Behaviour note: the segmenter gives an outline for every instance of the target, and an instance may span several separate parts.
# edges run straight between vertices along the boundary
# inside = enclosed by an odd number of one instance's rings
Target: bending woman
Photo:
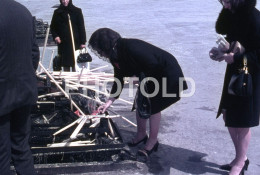
[[[157,138],[161,116],[161,111],[168,107],[179,100],[180,101],[179,90],[182,86],[184,91],[188,87],[184,78],[180,87],[179,80],[179,79],[184,77],[183,73],[177,61],[174,56],[167,52],[146,42],[136,39],[127,39],[123,38],[116,32],[107,28],[102,28],[93,33],[89,41],[89,47],[101,58],[111,63],[114,68],[114,77],[118,80],[119,83],[114,82],[112,88],[110,97],[106,103],[98,108],[99,111],[104,112],[119,96],[122,90],[124,82],[122,78],[135,76],[139,77],[142,72],[147,77],[151,77],[159,83],[156,85],[150,81],[146,83],[148,94],[150,94],[157,90],[159,91],[155,96],[150,98],[151,108],[151,115],[149,119],[150,123],[150,128],[149,139],[146,133],[146,125],[147,119],[141,118],[138,111],[140,106],[137,106],[136,114],[137,126],[137,134],[128,145],[131,146],[136,146],[142,142],[146,143],[144,149],[139,150],[138,154],[146,156],[149,156],[152,152],[157,150],[159,144]],[[165,97],[166,92],[171,97]]]

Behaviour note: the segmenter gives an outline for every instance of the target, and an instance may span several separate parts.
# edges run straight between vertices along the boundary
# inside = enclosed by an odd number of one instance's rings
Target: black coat
[[[151,102],[152,110],[152,114],[154,114],[161,111],[172,104],[176,102],[180,99],[179,94],[179,78],[184,77],[183,73],[177,61],[174,56],[167,52],[157,47],[143,41],[136,39],[118,39],[117,44],[118,66],[113,63],[112,64],[114,67],[114,74],[115,78],[119,79],[122,87],[123,87],[123,78],[126,77],[137,76],[138,78],[142,71],[146,77],[153,77],[158,81],[160,86],[158,94],[154,97],[150,98]],[[166,78],[167,92],[169,94],[176,94],[176,97],[162,97],[162,79],[164,76]],[[147,85],[148,89],[148,93],[152,93],[154,90],[154,84],[149,81]],[[116,92],[118,88],[116,83],[114,83],[111,92],[112,94]],[[183,90],[187,89],[186,80],[183,83]],[[118,98],[120,94],[115,97]],[[122,88],[118,91],[121,92]]]
[[[59,8],[55,10],[52,19],[50,28],[54,40],[58,35],[60,37],[61,41],[61,42],[58,46],[58,52],[62,59],[61,65],[67,67],[74,66],[75,62],[74,63],[74,58],[72,44],[70,29],[68,19],[68,14],[70,15],[74,37],[75,49],[79,49],[81,45],[86,43],[86,35],[84,21],[82,11],[81,9],[76,7],[72,5],[70,0],[70,3],[68,7],[65,7],[61,4]]]
[[[1,0],[0,3],[0,116],[8,113],[18,108],[26,105],[30,105],[36,102],[37,98],[37,89],[35,71],[38,65],[39,57],[39,49],[36,43],[34,27],[34,21],[32,16],[28,10],[23,6],[12,0]]]
[[[216,23],[216,32],[222,34],[226,34],[228,42],[236,41],[240,42],[245,49],[245,53],[241,54],[235,54],[234,59],[234,63],[227,65],[223,89],[222,96],[217,117],[221,114],[221,109],[226,109],[227,113],[226,126],[235,127],[251,127],[259,125],[260,99],[260,12],[255,8],[256,0],[246,1],[246,4],[234,13],[223,8],[221,12]],[[244,55],[247,57],[248,61],[249,72],[252,76],[253,80],[253,96],[248,98],[243,97],[239,97],[228,94],[228,85],[230,81],[231,77],[238,69],[242,67],[242,62]]]

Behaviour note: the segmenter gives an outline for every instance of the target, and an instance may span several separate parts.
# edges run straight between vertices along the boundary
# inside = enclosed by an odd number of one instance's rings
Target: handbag
[[[135,101],[135,102],[137,106],[137,111],[140,117],[144,119],[148,119],[151,115],[151,103],[149,98],[143,95],[140,89],[140,86],[139,86],[136,94]],[[141,72],[139,77],[139,81],[142,82],[142,81],[145,77],[144,73]],[[144,87],[144,89],[147,93],[147,86],[145,82]]]
[[[252,96],[253,89],[252,82],[252,77],[248,70],[247,63],[247,59],[245,56],[243,59],[243,68],[239,70],[237,74],[232,75],[231,79],[229,83],[228,89],[228,93],[232,95],[244,97],[248,97]]]
[[[81,63],[90,62],[92,61],[92,57],[91,56],[86,50],[86,48],[82,48],[84,49],[81,49],[79,54],[77,58],[77,63]]]

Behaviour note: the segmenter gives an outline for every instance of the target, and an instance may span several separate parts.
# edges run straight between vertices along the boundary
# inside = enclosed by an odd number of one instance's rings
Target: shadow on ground
[[[168,175],[175,175],[190,174],[194,175],[207,174],[223,175],[227,175],[227,172],[222,171],[218,169],[219,165],[211,162],[206,161],[207,154],[186,149],[178,147],[175,147],[163,144],[160,144],[157,152],[152,153],[150,157],[146,161],[141,157],[136,156],[137,151],[145,145],[141,144],[136,147],[130,148],[126,145],[119,155],[114,155],[113,161],[97,162],[68,163],[56,164],[40,164],[36,165],[37,174],[42,175],[67,174],[77,174],[86,175],[84,174],[93,175],[91,174],[99,175],[122,174],[128,175],[131,174],[145,174]],[[132,131],[125,130],[121,130],[121,133],[126,142],[130,141],[133,137],[135,133]],[[13,174],[15,174],[13,167],[12,169]]]
[[[212,162],[208,162],[204,159],[207,157],[207,154],[186,149],[178,147],[175,147],[163,144],[160,144],[157,152],[151,154],[148,160],[141,159],[137,157],[137,160],[142,161],[147,167],[149,173],[154,174],[159,174],[164,175],[173,174],[173,172],[179,172],[182,174],[205,174],[209,173],[221,175],[227,175],[227,172],[218,169],[219,165]],[[135,133],[128,131],[122,131],[123,138],[127,138],[126,141],[131,140]],[[130,152],[132,155],[136,155],[137,151],[144,146],[142,144],[135,148],[130,148]]]

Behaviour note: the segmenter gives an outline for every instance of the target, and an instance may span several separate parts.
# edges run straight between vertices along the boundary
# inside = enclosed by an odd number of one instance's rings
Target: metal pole
[[[73,106],[79,111],[81,115],[86,116],[82,111],[76,104],[72,99],[71,100],[68,94],[67,94],[57,82],[48,71],[47,68],[46,70],[40,61],[39,64],[42,70],[43,69],[44,71],[55,84],[61,91],[65,96],[66,97],[70,100]]]
[[[40,61],[42,62],[45,55],[45,52],[48,39],[50,29],[49,25],[46,32],[46,33],[44,45],[41,58]],[[39,70],[42,71],[42,69]]]
[[[52,50],[51,58],[49,64],[48,70],[52,69],[51,68],[51,65],[53,61],[54,50]]]

